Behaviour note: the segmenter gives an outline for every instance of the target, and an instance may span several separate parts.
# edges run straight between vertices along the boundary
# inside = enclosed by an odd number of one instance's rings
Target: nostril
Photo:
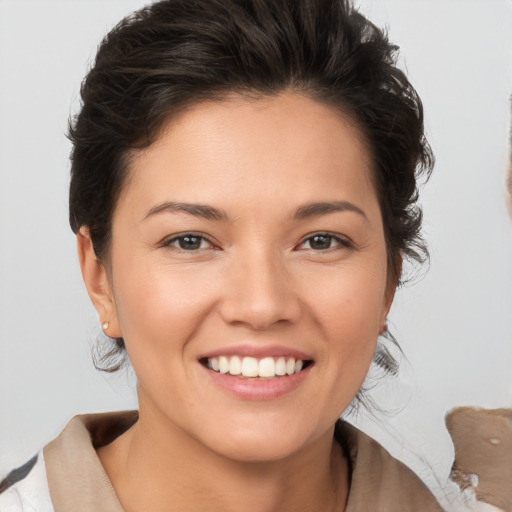
[[[296,299],[292,297],[281,297],[274,300],[251,296],[248,294],[237,299],[224,300],[220,310],[223,320],[232,325],[246,326],[253,330],[261,331],[273,327],[296,323],[301,318],[301,308]]]

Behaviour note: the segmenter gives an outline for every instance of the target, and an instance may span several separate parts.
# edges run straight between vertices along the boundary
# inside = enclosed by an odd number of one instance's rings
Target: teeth
[[[248,357],[244,357],[242,361],[241,374],[245,377],[258,377],[259,367],[258,361],[256,358]]]
[[[275,364],[273,358],[269,357],[262,359],[259,364],[259,376],[262,377],[274,377],[275,375]]]
[[[233,356],[230,360],[229,369],[229,373],[232,375],[240,375],[241,373],[241,367],[242,363],[239,357],[237,356]]]
[[[271,357],[266,357],[260,360],[253,357],[245,357],[233,356],[229,357],[223,356],[218,357],[209,358],[207,362],[207,367],[222,374],[229,374],[234,376],[271,378],[277,376],[292,375],[301,371],[303,367],[303,361],[292,358],[279,357],[276,360]]]
[[[278,358],[275,364],[275,374],[279,376],[282,376],[286,374],[286,361],[284,357],[279,357],[281,358]]]
[[[219,370],[221,374],[225,374],[228,373],[229,369],[229,363],[227,358],[223,356],[221,356],[218,363],[219,365]],[[212,369],[213,367],[213,362],[212,364]]]

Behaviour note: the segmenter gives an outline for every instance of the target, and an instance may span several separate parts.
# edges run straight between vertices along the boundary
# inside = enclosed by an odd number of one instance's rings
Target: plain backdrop
[[[508,154],[509,97],[512,89],[512,2],[508,0],[359,0],[358,5],[377,25],[389,27],[390,39],[401,47],[401,64],[424,100],[427,132],[437,157],[436,173],[422,191],[426,235],[432,256],[430,268],[397,293],[390,324],[406,355],[400,376],[375,387],[372,394],[384,413],[361,413],[350,418],[385,444],[394,453],[416,469],[433,486],[447,478],[453,455],[443,416],[453,406],[473,404],[488,407],[512,406],[512,231],[504,198],[504,177]],[[0,468],[5,470],[26,460],[61,430],[74,413],[136,408],[134,377],[128,373],[106,378],[92,367],[90,351],[101,331],[83,287],[75,252],[75,242],[66,220],[70,145],[65,136],[68,116],[77,111],[79,86],[102,36],[123,16],[146,3],[140,0],[0,0]]]

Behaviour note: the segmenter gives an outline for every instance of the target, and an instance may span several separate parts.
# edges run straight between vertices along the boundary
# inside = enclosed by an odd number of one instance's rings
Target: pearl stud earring
[[[102,325],[103,330],[106,331],[109,327],[109,322],[104,322]]]

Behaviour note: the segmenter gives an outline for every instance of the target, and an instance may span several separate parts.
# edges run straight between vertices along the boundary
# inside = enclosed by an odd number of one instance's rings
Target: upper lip
[[[292,357],[298,360],[312,360],[313,358],[307,354],[294,348],[277,345],[260,345],[243,344],[239,345],[231,346],[216,349],[208,352],[201,355],[198,359],[210,358],[224,356],[230,356],[253,357],[259,359],[266,357]]]

